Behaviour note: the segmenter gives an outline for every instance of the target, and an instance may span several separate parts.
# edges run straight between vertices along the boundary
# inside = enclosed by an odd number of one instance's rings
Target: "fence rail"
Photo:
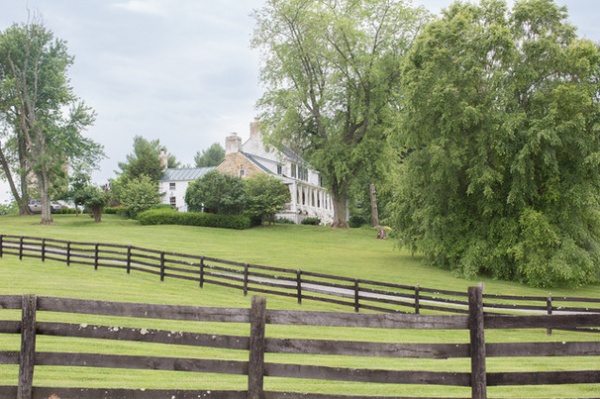
[[[600,356],[600,341],[582,342],[507,342],[486,343],[485,336],[489,329],[517,329],[578,327],[583,328],[600,327],[600,314],[554,315],[510,315],[484,314],[482,287],[471,287],[468,292],[469,314],[460,315],[368,314],[273,310],[267,310],[265,297],[253,297],[251,309],[221,308],[123,303],[33,296],[0,296],[0,309],[21,309],[21,321],[0,318],[0,334],[21,334],[21,351],[0,350],[0,364],[19,365],[18,381],[13,386],[0,386],[0,397],[24,399],[69,398],[195,398],[202,397],[235,399],[332,398],[342,399],[359,397],[350,395],[264,391],[264,379],[277,377],[389,384],[445,385],[470,388],[472,398],[486,398],[488,386],[554,385],[561,384],[596,384],[600,393],[600,369],[568,371],[559,371],[486,372],[486,362],[489,357]],[[38,366],[104,368],[183,371],[193,373],[215,373],[247,376],[247,390],[226,391],[212,390],[157,390],[69,388],[42,387],[34,385],[34,369]],[[247,354],[246,360],[165,357],[73,352],[41,352],[36,350],[36,339],[41,336],[128,341],[147,343],[240,350]],[[391,329],[464,330],[469,332],[469,343],[422,343],[353,341],[272,337],[266,335],[266,325]],[[100,315],[117,317],[221,323],[244,323],[250,326],[248,335],[240,336],[168,331],[95,325],[37,321],[37,315],[44,312],[91,316]],[[265,354],[299,354],[431,359],[443,361],[455,358],[470,359],[471,371],[407,370],[334,367],[315,364],[295,363],[293,357],[282,363],[265,361]]]
[[[64,262],[69,266],[75,264],[106,268],[123,269],[126,273],[141,272],[156,275],[163,281],[167,278],[181,279],[193,282],[201,288],[209,284],[240,290],[246,295],[250,293],[275,295],[295,299],[299,304],[307,300],[324,302],[353,308],[356,313],[362,310],[390,313],[435,313],[468,314],[468,296],[462,292],[362,279],[356,279],[307,271],[229,261],[210,257],[149,249],[134,246],[102,243],[77,242],[24,236],[0,235],[0,258],[6,255]],[[600,298],[565,297],[555,296],[520,296],[484,294],[484,305],[486,312],[543,314],[600,313]]]

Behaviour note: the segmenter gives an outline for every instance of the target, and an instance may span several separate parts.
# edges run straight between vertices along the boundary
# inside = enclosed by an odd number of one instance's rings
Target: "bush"
[[[356,215],[358,216],[351,216],[349,220],[349,227],[354,228],[358,228],[366,224],[367,223],[364,217],[360,216]]]
[[[301,224],[306,225],[320,225],[321,221],[320,218],[312,217],[307,217],[301,221]]]
[[[72,214],[81,213],[81,209],[69,208],[64,208],[60,209],[55,210],[55,214]],[[107,213],[106,210],[105,213]]]
[[[172,209],[163,208],[161,209],[154,209],[139,213],[137,219],[143,225],[163,225],[168,224],[192,226],[221,228],[241,230],[251,228],[251,223],[250,218],[246,216],[236,215],[220,215],[204,213],[186,212],[178,212]]]
[[[281,218],[277,218],[275,221],[276,224],[297,224],[294,221],[286,218],[280,217]]]

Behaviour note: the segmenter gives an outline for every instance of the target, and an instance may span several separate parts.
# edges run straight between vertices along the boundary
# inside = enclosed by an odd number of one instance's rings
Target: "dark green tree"
[[[201,152],[197,152],[194,159],[196,167],[200,168],[205,167],[218,166],[224,159],[225,155],[225,151],[222,146],[218,143],[213,143],[209,148],[204,150]]]
[[[331,192],[334,211],[333,227],[346,227],[347,201],[351,185],[358,172],[381,156],[381,147],[385,141],[383,134],[394,111],[390,104],[400,81],[400,62],[426,17],[424,10],[410,8],[403,2],[392,0],[343,0],[339,1],[311,0],[267,0],[265,5],[254,14],[257,22],[253,45],[264,52],[261,80],[267,89],[259,102],[261,125],[270,142],[276,146],[286,145],[298,153],[323,176],[323,182]]]
[[[190,211],[195,212],[203,212],[219,214],[232,215],[241,214],[246,206],[246,187],[244,181],[239,177],[221,173],[215,170],[212,170],[188,186],[185,197],[185,201]]]
[[[85,211],[89,213],[96,223],[100,223],[102,218],[103,210],[107,205],[109,197],[107,192],[101,188],[92,185],[88,185],[81,190],[76,192],[74,198],[74,202],[85,205]]]
[[[251,216],[260,217],[263,223],[273,223],[275,219],[276,214],[284,209],[285,205],[290,201],[290,191],[286,185],[279,179],[270,175],[261,173],[251,177],[246,180],[248,202],[247,203],[246,210]]]
[[[153,181],[157,182],[162,175],[166,167],[171,168],[175,168],[179,164],[172,154],[168,154],[166,148],[160,144],[160,140],[156,139],[150,141],[141,136],[135,136],[133,144],[133,153],[126,156],[126,162],[119,162],[118,165],[121,170],[121,175],[126,179],[137,179],[144,175],[149,177]],[[166,165],[162,162],[166,161]],[[160,158],[167,157],[164,159]]]
[[[403,160],[397,172],[394,217],[394,225],[404,246],[425,254],[431,262],[468,277],[486,274],[498,279],[518,281],[534,286],[579,285],[598,281],[600,274],[600,123],[599,97],[600,59],[598,48],[593,42],[577,38],[574,27],[567,24],[567,11],[550,0],[522,0],[516,2],[511,12],[504,1],[488,0],[477,4],[457,3],[444,12],[441,18],[430,24],[417,39],[404,67],[402,122],[396,136]]]

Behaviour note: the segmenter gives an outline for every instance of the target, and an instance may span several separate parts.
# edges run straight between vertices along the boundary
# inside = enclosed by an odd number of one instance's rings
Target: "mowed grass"
[[[324,227],[279,225],[242,231],[172,226],[141,226],[134,221],[106,215],[104,223],[96,224],[87,216],[58,215],[53,226],[39,226],[39,217],[0,217],[0,234],[24,235],[78,241],[125,244],[170,251],[202,255],[237,261],[340,275],[462,291],[478,282],[455,278],[449,272],[425,266],[421,259],[396,248],[393,241],[377,241],[372,229],[334,230]],[[244,297],[241,292],[209,285],[201,290],[192,282],[169,279],[161,283],[156,276],[133,272],[129,276],[123,270],[103,269],[94,272],[93,267],[29,259],[19,261],[14,255],[0,259],[0,294],[28,294],[130,302],[233,307],[250,307],[250,297]],[[246,389],[246,377],[191,373],[73,368],[37,367],[34,384],[41,386],[213,389]],[[247,352],[96,340],[39,337],[38,346],[39,351],[79,351],[83,352],[247,360]],[[266,378],[265,388],[271,390],[369,395],[469,397],[469,389],[441,386],[409,386]],[[432,332],[405,330],[399,331],[360,329],[289,327],[268,326],[267,336],[397,342],[434,342],[457,343],[468,342],[468,333],[463,331]],[[408,370],[470,371],[468,361],[464,359],[436,360],[364,358],[350,358],[335,356],[267,355],[267,362],[292,362],[347,367],[360,367]],[[39,313],[38,321],[53,321],[237,335],[248,335],[248,325],[195,323]],[[558,358],[488,359],[488,371],[562,370],[600,370],[600,358]],[[600,389],[598,384],[573,386],[489,388],[490,397],[591,397]],[[487,342],[598,340],[597,334],[578,334],[556,331],[549,337],[541,330],[527,331],[491,331],[486,335]],[[274,309],[346,311],[350,309],[308,301],[300,306],[291,298],[268,297],[267,307]],[[486,292],[520,295],[547,295],[547,290],[536,290],[513,284],[484,279]],[[553,295],[600,297],[600,287],[596,285],[576,290],[553,290]],[[17,378],[17,366],[0,366],[0,385],[13,385]],[[0,335],[0,349],[19,350],[18,336]],[[19,311],[0,311],[0,319],[19,319]]]

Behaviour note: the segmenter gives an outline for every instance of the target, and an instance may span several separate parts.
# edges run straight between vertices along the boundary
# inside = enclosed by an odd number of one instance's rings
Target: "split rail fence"
[[[265,380],[280,378],[345,381],[357,383],[444,386],[463,387],[469,397],[479,399],[487,398],[488,387],[537,385],[588,384],[596,394],[600,393],[600,368],[591,366],[591,370],[566,371],[562,370],[550,371],[487,372],[486,361],[493,357],[510,357],[517,363],[524,357],[567,356],[571,357],[600,356],[600,341],[580,342],[518,342],[486,343],[486,333],[493,329],[537,329],[574,327],[591,328],[600,327],[600,314],[554,315],[504,315],[484,313],[481,286],[468,289],[469,310],[467,315],[377,314],[273,310],[267,309],[265,297],[253,297],[251,309],[156,305],[28,296],[0,296],[0,309],[21,309],[21,320],[0,319],[0,334],[21,334],[21,346],[19,351],[0,350],[0,365],[19,365],[18,383],[8,386],[0,386],[0,397],[10,399],[84,398],[89,399],[219,398],[224,399],[357,399],[356,395],[264,390]],[[247,389],[229,390],[110,389],[72,388],[39,386],[35,384],[34,371],[37,366],[159,370],[167,370],[194,373],[211,373],[247,376]],[[36,339],[45,336],[85,339],[136,341],[149,345],[166,344],[239,350],[247,354],[240,360],[120,355],[96,353],[42,352],[36,350]],[[470,337],[466,343],[450,343],[356,342],[340,340],[283,338],[267,336],[266,325],[303,326],[385,329],[462,330]],[[115,317],[169,320],[220,323],[248,323],[248,335],[235,336],[114,327],[77,323],[40,322],[36,320],[38,314],[48,312],[66,318],[76,314],[80,317],[110,316]],[[293,354],[388,358],[433,359],[470,359],[470,372],[466,364],[463,371],[440,371],[432,365],[433,370],[352,368],[326,366],[294,360]],[[265,355],[276,353],[291,357],[282,363],[267,361]],[[380,399],[384,397],[360,395],[368,399]],[[385,396],[389,399],[401,397]]]
[[[468,314],[467,293],[454,291],[362,279],[356,279],[306,271],[228,261],[209,257],[156,250],[127,245],[77,242],[24,236],[0,235],[0,258],[6,255],[64,262],[67,266],[78,264],[101,268],[113,268],[125,270],[128,274],[134,272],[149,273],[158,276],[161,282],[168,278],[181,279],[193,282],[201,288],[209,284],[240,290],[246,295],[252,293],[276,295],[295,299],[299,304],[306,300],[319,301],[353,308],[356,313],[362,310],[390,313],[435,313]],[[600,313],[600,298],[593,298],[546,296],[521,296],[484,294],[486,312],[543,314]]]

